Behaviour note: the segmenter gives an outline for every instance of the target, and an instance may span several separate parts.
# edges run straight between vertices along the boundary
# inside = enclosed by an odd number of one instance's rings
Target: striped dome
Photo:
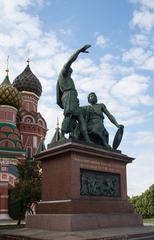
[[[12,85],[9,80],[8,74],[0,86],[0,105],[7,105],[12,106],[18,109],[20,108],[21,104],[21,96],[18,90],[14,87]]]
[[[42,92],[42,87],[40,82],[37,77],[33,74],[29,66],[29,63],[22,73],[18,76],[16,78],[13,83],[13,86],[17,88],[20,91],[26,91],[35,93],[36,95],[40,97]]]

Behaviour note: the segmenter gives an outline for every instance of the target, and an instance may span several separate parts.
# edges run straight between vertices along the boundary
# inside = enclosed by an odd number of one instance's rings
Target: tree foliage
[[[150,217],[154,217],[154,184],[150,186],[151,187],[139,196],[135,196],[131,198],[130,197],[130,202],[134,205],[135,211],[140,214],[144,217],[146,218]]]
[[[21,221],[25,216],[26,211],[30,210],[30,208],[31,204],[35,202],[40,200],[41,196],[41,176],[40,165],[36,160],[30,161],[26,161],[23,163],[18,165],[17,167],[19,176],[14,188],[11,191],[9,197],[9,210],[10,216],[14,219],[18,219],[18,223],[19,225]]]

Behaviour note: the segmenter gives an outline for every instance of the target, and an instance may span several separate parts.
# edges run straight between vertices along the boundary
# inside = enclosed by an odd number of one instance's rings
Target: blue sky
[[[125,132],[123,141],[120,147],[123,153],[136,158],[134,162],[128,166],[128,191],[129,195],[134,195],[139,194],[146,190],[150,185],[154,183],[154,129],[153,125],[154,111],[154,0],[79,0],[77,1],[67,0],[0,0],[0,11],[1,15],[0,28],[0,49],[1,55],[0,59],[1,65],[0,69],[1,77],[1,82],[5,77],[6,61],[8,54],[10,57],[9,65],[10,73],[9,72],[11,82],[25,68],[27,58],[30,57],[31,61],[30,65],[33,72],[41,81],[43,88],[43,93],[40,99],[39,106],[39,110],[46,120],[49,129],[46,142],[49,143],[53,135],[56,125],[56,119],[58,115],[62,122],[62,111],[56,104],[55,91],[55,87],[59,71],[73,51],[85,44],[91,44],[92,46],[89,50],[89,54],[80,54],[78,61],[73,64],[73,78],[79,94],[80,104],[83,105],[87,104],[87,96],[89,92],[95,91],[98,97],[98,101],[105,103],[109,110],[116,118],[118,122],[125,125]],[[112,144],[113,139],[116,129],[106,117],[105,123],[107,128],[110,133],[110,143]]]

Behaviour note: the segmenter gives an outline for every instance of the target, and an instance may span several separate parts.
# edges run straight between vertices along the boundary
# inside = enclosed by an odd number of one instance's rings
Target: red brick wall
[[[8,213],[8,184],[6,183],[0,183],[0,214],[4,214]]]
[[[5,122],[16,123],[16,117],[17,109],[13,107],[9,106],[1,106],[0,109],[0,121]]]

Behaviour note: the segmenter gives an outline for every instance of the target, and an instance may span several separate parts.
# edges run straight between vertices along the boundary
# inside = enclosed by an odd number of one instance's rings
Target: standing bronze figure
[[[65,134],[69,134],[69,137],[76,139],[80,141],[84,141],[95,144],[100,145],[105,148],[110,149],[117,149],[122,139],[124,126],[119,124],[103,103],[97,103],[97,97],[95,93],[91,92],[88,96],[88,101],[90,105],[80,107],[79,104],[78,94],[75,85],[71,76],[73,71],[71,67],[72,64],[77,58],[81,52],[88,53],[87,49],[91,46],[89,45],[85,45],[76,51],[68,60],[64,65],[59,75],[57,83],[57,103],[64,111],[64,117],[61,128],[61,134],[60,139],[65,139]],[[104,125],[104,113],[108,117],[111,122],[118,128],[118,130],[115,136],[112,147],[109,144],[109,135]]]
[[[71,79],[71,75],[73,71],[71,67],[71,64],[76,60],[78,56],[81,52],[86,53],[88,53],[87,50],[90,46],[91,45],[85,45],[76,51],[69,59],[65,64],[60,72],[57,84],[57,103],[63,110],[64,108],[64,118],[62,123],[61,132],[61,139],[65,138],[65,134],[69,133],[69,134],[73,133],[73,126],[75,121],[79,122],[79,127],[84,139],[88,142],[90,142],[89,136],[88,135],[85,121],[82,114],[79,109],[79,101],[77,95],[78,95],[72,77]]]

